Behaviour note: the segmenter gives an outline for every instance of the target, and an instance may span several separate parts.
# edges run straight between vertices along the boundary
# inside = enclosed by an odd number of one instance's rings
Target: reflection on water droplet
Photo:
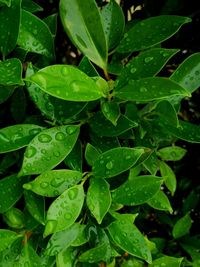
[[[74,134],[72,133],[76,132],[77,128],[72,126],[69,126],[69,128],[68,126],[66,130],[69,135]]]
[[[135,68],[131,68],[130,72],[132,73],[132,74],[136,72],[138,70]]]
[[[49,185],[49,183],[47,182],[42,182],[41,184],[40,182],[40,187],[44,189],[46,189]]]
[[[69,199],[72,200],[73,200],[77,197],[78,193],[78,188],[71,188],[68,192]]]
[[[29,146],[31,147],[28,147],[25,153],[25,157],[29,158],[33,157],[36,153],[37,152],[36,148],[32,147],[34,146]]]
[[[57,141],[61,141],[65,140],[66,137],[64,133],[62,132],[58,132],[57,134],[56,132],[55,138]]]
[[[146,92],[147,92],[147,88],[143,87],[141,87],[140,90],[141,93]]]
[[[25,188],[27,190],[31,190],[32,189],[32,185],[29,183],[25,184],[24,183],[23,188]]]
[[[145,63],[147,63],[153,60],[153,57],[148,57],[144,59]]]
[[[127,160],[131,158],[131,157],[132,156],[128,155],[124,158]]]
[[[88,88],[88,84],[86,82],[82,81],[77,81],[75,80],[70,83],[70,87],[72,88],[73,92],[77,92],[82,91],[85,89],[87,90]]]
[[[38,136],[38,140],[42,143],[49,143],[52,139],[52,137],[50,135],[44,134],[43,133]]]
[[[39,128],[35,128],[37,129],[31,129],[29,132],[30,135],[35,135],[39,133],[40,131],[41,133],[41,129]]]
[[[63,185],[64,180],[65,179],[61,177],[57,177],[55,178],[51,181],[51,185],[54,187],[59,187],[62,183]]]
[[[113,163],[114,162],[110,161],[106,164],[106,168],[110,170],[111,169],[113,168]]]
[[[53,151],[53,155],[56,157],[59,157],[60,156],[60,152],[59,151],[55,151],[54,153]]]
[[[73,217],[72,216],[70,213],[66,213],[65,216],[66,219],[69,220]]]

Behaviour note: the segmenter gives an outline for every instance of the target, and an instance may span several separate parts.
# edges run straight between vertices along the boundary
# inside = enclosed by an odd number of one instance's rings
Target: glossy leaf
[[[130,79],[135,80],[154,76],[161,70],[170,58],[176,54],[179,50],[177,49],[151,48],[153,49],[151,49],[143,52],[138,55],[128,62],[128,63],[122,71],[117,81],[117,88],[119,88],[125,85],[129,82]]]
[[[127,181],[119,187],[114,190],[113,189],[112,196],[113,200],[118,203],[125,205],[129,205],[132,206],[142,204],[149,200],[150,199],[158,192],[163,181],[160,177],[149,175],[144,175],[142,176],[138,176]]]
[[[53,14],[47,17],[43,20],[45,22],[49,28],[53,37],[57,36],[56,35],[57,29],[57,20],[58,14]]]
[[[10,209],[21,197],[23,193],[23,189],[22,186],[24,182],[24,179],[22,179],[18,178],[16,174],[15,174],[8,176],[0,180],[0,193],[1,191],[0,198],[0,213],[3,213]]]
[[[106,119],[110,121],[114,126],[117,126],[117,122],[120,116],[120,111],[119,104],[114,102],[111,102],[101,101],[101,110]]]
[[[9,8],[11,4],[11,0],[0,0],[0,3],[2,3],[8,6]]]
[[[108,211],[110,207],[111,203],[111,196],[109,188],[109,184],[103,179],[91,178],[90,181],[90,185],[88,189],[87,196],[87,205],[89,209],[99,224],[101,224],[102,221],[104,217]]]
[[[64,191],[50,206],[47,212],[45,229],[44,236],[61,231],[68,228],[75,222],[79,215],[81,211],[83,205],[84,199],[84,193],[83,186],[81,185],[76,185]]]
[[[151,263],[151,256],[150,251],[144,238],[142,234],[133,223],[126,219],[122,219],[124,220],[117,220],[111,223],[108,227],[109,234],[110,234],[113,240],[117,245],[118,246],[131,255],[135,256],[144,260],[148,262],[149,263]]]
[[[75,144],[79,134],[79,126],[69,126],[60,126],[51,128],[43,131],[34,138],[29,144],[25,152],[22,167],[19,175],[35,174],[39,174],[43,172],[51,169],[58,165],[71,151]]]
[[[0,247],[0,251],[2,251],[8,247],[17,239],[21,237],[21,235],[19,235],[15,232],[8,230],[4,229],[0,229],[0,241],[1,239]]]
[[[78,171],[80,171],[81,173],[82,169],[82,143],[78,140],[72,150],[65,159],[64,162],[70,169]]]
[[[107,46],[104,32],[99,11],[97,6],[94,0],[90,0],[84,1],[84,5],[81,0],[74,0],[72,6],[70,0],[60,0],[60,12],[61,20],[65,30],[70,38],[73,42],[80,50],[80,51],[92,61],[99,66],[106,69],[107,59]]]
[[[190,216],[187,212],[187,214],[178,220],[175,224],[172,231],[172,234],[175,239],[179,238],[189,233],[190,227],[191,229],[192,221]]]
[[[129,81],[129,84],[121,88],[114,93],[115,96],[121,99],[125,100],[143,102],[151,101],[156,100],[160,100],[165,99],[171,96],[181,95],[182,97],[189,96],[191,95],[183,88],[179,85],[166,78],[156,77],[152,77],[154,78],[146,78],[139,80],[133,80]]]
[[[52,235],[52,236],[48,242],[45,252],[47,255],[52,256],[56,255],[62,251],[67,249],[73,242],[77,237],[81,228],[80,229],[80,225],[75,223],[70,227],[62,231],[56,233]]]
[[[22,5],[21,5],[23,9],[32,13],[39,12],[39,11],[43,11],[43,8],[41,7],[36,3],[31,0],[22,0]]]
[[[166,147],[159,149],[156,153],[162,160],[169,161],[178,161],[182,159],[185,155],[187,152],[187,150],[181,147],[177,146],[172,146],[170,147]]]
[[[148,200],[147,204],[154,208],[154,209],[168,211],[171,213],[173,212],[171,205],[167,196],[166,195],[163,191],[159,191],[149,200]]]
[[[24,84],[22,80],[22,65],[20,61],[16,58],[13,58],[0,62],[0,85],[8,86],[15,85],[22,85]]]
[[[106,38],[109,50],[113,49],[119,43],[123,33],[125,24],[125,20],[123,12],[121,8],[116,2],[115,0],[111,0],[106,6],[104,6],[101,12],[102,21]]]
[[[97,112],[94,116],[90,118],[89,123],[90,126],[95,133],[100,136],[113,137],[118,136],[123,133],[129,130],[138,125],[137,123],[130,120],[125,116],[123,115],[120,116],[117,122],[117,125],[115,126],[108,120],[107,120],[101,112]]]
[[[132,52],[146,49],[162,42],[169,38],[177,32],[183,24],[191,22],[191,19],[187,17],[163,15],[164,16],[159,16],[148,18],[137,23],[125,34],[117,50],[119,52],[123,53],[128,52]]]
[[[21,8],[20,10],[21,4],[21,0],[13,0],[9,2],[7,1],[6,1],[8,6],[3,6],[5,7],[0,8],[0,52],[5,56],[6,56],[15,48],[17,41],[19,30],[20,22],[20,18]]]
[[[99,75],[95,68],[86,56],[84,56],[80,62],[79,67],[78,65],[79,70],[80,70],[86,74],[90,77],[97,77]]]
[[[164,182],[166,186],[170,191],[173,196],[176,190],[177,183],[175,174],[169,165],[168,166],[165,162],[161,161],[160,160],[159,165],[161,174],[164,179]]]
[[[67,189],[72,186],[76,184],[80,181],[82,177],[82,173],[77,171],[69,170],[53,170],[51,171],[47,171],[36,177],[36,179],[28,183],[23,185],[24,189],[30,190],[36,193],[36,194],[48,197],[55,197],[59,195],[65,191]]]
[[[0,130],[0,153],[3,153],[17,150],[23,147],[28,145],[30,141],[34,138],[34,136],[40,133],[43,128],[39,126],[31,124],[16,124],[18,125],[9,126]]]
[[[107,151],[100,155],[94,163],[93,168],[93,173],[96,179],[97,178],[109,178],[117,175],[129,169],[134,165],[135,165],[144,152],[145,152],[143,148],[133,148],[122,147],[118,148],[115,148]]]
[[[17,229],[21,229],[24,228],[25,224],[24,217],[24,215],[22,211],[16,208],[13,207],[8,210],[8,211],[3,214],[3,218],[6,223],[9,227]]]
[[[154,112],[153,113],[155,112],[156,116],[160,116],[158,117],[167,124],[175,127],[179,126],[178,115],[173,105],[167,100],[162,100],[157,104]],[[172,96],[172,99],[174,99],[174,96]],[[175,97],[176,99],[176,96]]]
[[[159,163],[157,157],[155,153],[152,153],[143,163],[144,167],[149,171],[151,175],[156,175],[159,165]]]
[[[56,266],[59,267],[64,267],[62,266],[69,267],[73,267],[74,265],[74,263],[77,257],[77,250],[71,247],[68,248],[59,253],[56,257]]]
[[[79,226],[79,232],[76,238],[71,245],[71,246],[76,247],[78,247],[88,242],[88,236],[86,234],[86,230],[85,232],[86,226],[87,225],[82,224],[80,225]]]
[[[177,258],[168,256],[164,256],[162,257],[157,259],[153,261],[151,266],[153,267],[162,266],[178,267],[182,266],[181,265],[182,260],[183,262],[183,258]]]
[[[29,52],[34,52],[51,58],[54,54],[53,49],[54,48],[52,35],[48,27],[44,22],[34,15],[27,11],[23,10],[22,9],[21,20],[20,28],[19,32],[18,41],[17,40],[18,45]]]
[[[87,162],[90,166],[92,166],[97,158],[98,158],[100,154],[98,150],[92,145],[89,143],[87,143],[85,151],[85,158]]]
[[[102,97],[102,93],[96,83],[89,77],[84,73],[72,66],[68,65],[52,65],[54,66],[49,66],[39,71],[34,75],[26,79],[33,82],[38,86],[45,92],[51,95],[60,99],[72,101],[91,101],[96,100]]]

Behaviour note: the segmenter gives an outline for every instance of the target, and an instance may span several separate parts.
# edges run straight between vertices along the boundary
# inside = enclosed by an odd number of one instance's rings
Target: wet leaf
[[[36,179],[28,183],[23,185],[24,189],[30,190],[36,193],[36,194],[48,197],[55,197],[59,195],[65,191],[67,189],[72,186],[76,184],[80,181],[82,177],[82,173],[77,171],[69,170],[53,170],[51,171],[47,171],[36,177]]]
[[[106,119],[110,121],[114,126],[117,126],[117,122],[120,116],[120,111],[119,104],[114,102],[111,102],[107,101],[107,102],[102,100],[101,103],[101,110]]]
[[[43,11],[43,8],[36,3],[31,0],[22,0],[22,4],[21,7],[27,11],[32,12],[30,13],[40,12],[38,11]]]
[[[0,0],[0,3],[2,3],[8,6],[9,8],[11,4],[11,0]]]
[[[153,261],[151,266],[154,267],[160,266],[165,267],[169,266],[172,267],[180,267],[181,265],[182,260],[183,262],[183,258],[177,258],[168,256],[164,256],[162,257],[157,259]]]
[[[0,241],[1,239],[0,247],[0,251],[2,251],[6,249],[8,247],[17,239],[21,237],[21,235],[20,235],[15,232],[8,230],[4,229],[0,229]]]
[[[75,249],[71,247],[69,247],[65,250],[64,250],[57,255],[56,258],[56,266],[59,267],[64,267],[62,266],[69,267],[73,267],[74,265],[75,259],[76,261],[78,251]]]
[[[65,30],[70,38],[73,42],[80,50],[80,51],[92,61],[99,66],[106,69],[107,59],[107,47],[106,40],[103,28],[99,11],[97,6],[94,0],[88,0],[84,2],[84,6],[81,0],[74,0],[72,5],[70,0],[60,0],[60,12],[61,20]]]
[[[148,200],[147,204],[154,208],[154,209],[168,211],[171,213],[173,212],[171,205],[167,196],[166,195],[163,191],[159,191],[149,200]]]
[[[68,228],[75,222],[79,215],[81,211],[83,205],[84,199],[84,193],[83,186],[81,185],[76,185],[64,191],[50,206],[47,212],[45,229],[44,234],[45,238],[49,234],[58,232]]]
[[[93,65],[85,55],[80,62],[79,67],[78,65],[79,70],[80,70],[86,74],[90,77],[97,77],[99,75],[94,66]]]
[[[133,148],[122,147],[118,148],[115,148],[107,151],[101,154],[94,163],[93,168],[93,173],[96,179],[97,178],[109,178],[117,175],[129,169],[134,165],[135,165],[144,152],[145,152],[143,148]]]
[[[58,14],[54,14],[50,15],[43,20],[47,25],[49,28],[53,37],[55,38],[57,31],[57,20]]]
[[[100,154],[98,150],[92,145],[89,143],[87,143],[85,151],[85,158],[87,162],[90,166],[92,166],[97,158],[98,158]]]
[[[43,131],[34,138],[29,144],[25,152],[22,167],[19,175],[35,174],[39,174],[45,171],[49,170],[53,168],[63,161],[66,156],[70,153],[74,146],[77,140],[79,133],[79,126],[74,126],[76,125],[70,126],[67,125],[63,126],[59,126],[48,129]]]
[[[24,84],[22,80],[22,65],[20,61],[16,58],[11,58],[13,59],[8,59],[4,61],[0,62],[0,85],[8,86],[15,85],[22,85]]]
[[[164,162],[163,161],[159,161],[159,165],[161,174],[164,179],[164,182],[167,188],[168,188],[172,195],[174,195],[174,194],[176,190],[177,183],[175,174],[169,165],[168,165]]]
[[[80,225],[79,226],[79,232],[76,239],[75,239],[71,245],[74,247],[78,247],[88,242],[88,237],[86,235],[86,230],[85,232],[86,226],[87,225],[82,224]]]
[[[179,238],[189,233],[189,231],[192,225],[192,221],[190,216],[187,212],[187,214],[178,220],[175,224],[172,231],[172,234],[175,239]]]
[[[72,150],[69,154],[65,159],[64,162],[70,169],[78,171],[80,171],[81,173],[82,169],[82,144],[80,140],[78,140]]]
[[[182,159],[185,155],[187,152],[187,150],[181,147],[177,146],[169,146],[171,147],[166,147],[159,149],[156,153],[162,160],[169,161],[178,161]]]
[[[120,145],[119,141],[117,137],[105,137],[99,136],[93,133],[91,133],[91,137],[92,145],[95,146],[96,150],[97,149],[99,150],[97,151],[104,152],[113,148],[120,147]]]
[[[22,211],[16,208],[13,207],[8,210],[8,211],[3,214],[3,218],[6,223],[9,227],[17,229],[21,229],[24,228],[25,224],[24,217],[24,215]]]

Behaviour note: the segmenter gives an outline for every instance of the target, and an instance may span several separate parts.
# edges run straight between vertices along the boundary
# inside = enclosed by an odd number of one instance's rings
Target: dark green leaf
[[[147,204],[154,208],[154,209],[168,211],[171,213],[173,212],[171,205],[168,198],[163,191],[159,191],[149,200],[148,200]]]
[[[58,15],[57,14],[53,14],[47,17],[43,20],[48,26],[54,38],[56,36],[57,28],[57,19]]]
[[[72,150],[69,154],[65,159],[64,162],[70,169],[78,171],[82,171],[82,143],[78,140]]]
[[[164,256],[162,257],[157,259],[153,261],[151,266],[153,267],[162,266],[178,267],[182,266],[181,265],[182,260],[183,262],[183,258],[177,258],[168,256]]]
[[[11,98],[11,112],[12,116],[17,123],[22,123],[24,120],[26,116],[26,97],[24,91],[22,87],[18,88],[20,89],[15,90]]]
[[[0,0],[0,3],[2,3],[8,6],[9,8],[11,5],[11,0]]]
[[[120,147],[120,145],[119,141],[117,137],[105,137],[99,136],[93,133],[91,133],[91,137],[92,145],[95,146],[96,150],[97,148],[99,152],[104,152],[113,148]]]
[[[87,162],[90,166],[92,166],[97,158],[98,158],[100,154],[98,150],[92,145],[89,143],[87,143],[85,151],[85,158]]]
[[[168,166],[165,162],[161,161],[160,160],[159,165],[161,174],[164,179],[164,182],[167,187],[170,191],[173,196],[176,190],[177,183],[175,174],[169,165]]]
[[[1,86],[0,84],[0,104],[1,104],[7,100],[12,94],[14,91],[15,87],[13,86]]]
[[[96,4],[94,0],[86,0],[83,5],[82,0],[74,0],[72,5],[70,0],[60,0],[60,14],[62,23],[66,32],[73,42],[82,52],[85,55],[92,61],[99,66],[105,69],[107,64],[107,48],[105,36],[103,28],[99,11]]]
[[[81,61],[78,67],[80,70],[86,74],[91,77],[97,77],[99,75],[95,68],[86,56],[84,56]]]
[[[0,60],[0,85],[8,86],[13,85],[22,85],[24,84],[22,80],[22,65],[20,61],[16,58],[12,58],[1,62]]]
[[[186,215],[178,220],[174,226],[172,232],[174,238],[176,239],[181,237],[189,233],[190,227],[191,229],[192,221],[190,215],[187,213]]]
[[[9,230],[1,229],[0,230],[0,241],[1,239],[0,247],[0,251],[3,251],[4,250],[9,246],[17,239],[21,237],[21,235],[19,235],[15,232]]]
[[[163,15],[164,16],[151,17],[141,21],[135,24],[124,36],[117,50],[119,52],[123,53],[128,52],[132,52],[146,49],[162,42],[169,38],[177,32],[183,24],[191,22],[191,19],[187,17]]]
[[[162,160],[169,161],[178,161],[182,159],[185,155],[187,152],[187,150],[181,147],[175,146],[169,146],[171,147],[166,147],[159,149],[156,153]]]
[[[151,154],[143,163],[144,167],[151,173],[149,174],[156,175],[157,171],[159,166],[157,157],[155,153],[155,152]]]
[[[120,110],[119,105],[118,103],[106,101],[102,100],[101,103],[101,110],[107,120],[108,120],[115,126],[117,126],[117,122],[120,116]]]
[[[22,8],[25,9],[25,10],[30,12],[33,13],[41,11],[43,11],[43,8],[38,5],[38,4],[31,0],[22,0]]]

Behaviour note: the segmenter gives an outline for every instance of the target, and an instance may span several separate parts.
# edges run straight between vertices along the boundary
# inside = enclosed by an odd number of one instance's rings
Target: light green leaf
[[[161,174],[164,179],[164,182],[166,186],[170,191],[173,196],[176,190],[177,183],[175,174],[169,165],[168,166],[165,162],[161,161],[160,160],[159,165]]]
[[[96,100],[102,97],[103,95],[95,81],[81,71],[74,67],[69,65],[54,65],[46,67],[40,70],[34,75],[26,79],[34,83],[38,86],[45,92],[53,96],[64,100],[75,101],[91,101]]]
[[[172,231],[172,234],[175,239],[179,238],[189,233],[190,227],[191,229],[192,221],[190,215],[187,213],[184,217],[180,218],[175,224]]]
[[[163,191],[158,191],[151,199],[147,201],[147,204],[154,208],[154,209],[168,211],[171,213],[173,212],[171,205],[168,198]]]
[[[36,16],[27,11],[23,10],[22,11],[21,22],[20,27],[19,34],[17,42],[18,45],[29,52],[33,52],[52,58],[54,55],[54,50],[53,39],[50,31],[47,25],[41,20]]]
[[[121,53],[139,51],[153,46],[162,42],[166,40],[176,33],[180,28],[183,24],[191,22],[191,18],[180,16],[176,16],[164,15],[162,16],[151,17],[134,24],[133,26],[128,32],[124,34],[124,37],[120,43],[119,47],[118,47],[117,51]]]
[[[177,146],[169,146],[171,147],[166,147],[159,149],[156,153],[162,160],[167,161],[178,161],[182,159],[185,155],[187,152],[187,150],[181,147]]]
[[[86,226],[87,225],[82,224],[80,225],[79,226],[79,232],[76,238],[71,245],[71,246],[76,247],[78,247],[88,242],[88,236],[86,234],[86,230],[85,232]]]
[[[124,29],[125,24],[125,20],[123,12],[120,6],[116,2],[115,0],[111,0],[106,6],[104,6],[101,12],[102,21],[106,38],[108,46],[109,51],[118,45],[122,36]]]
[[[15,85],[24,85],[23,81],[22,80],[22,65],[20,61],[16,58],[12,58],[1,62],[0,60],[0,85],[8,86]]]
[[[122,147],[118,148],[115,148],[107,151],[101,154],[94,163],[93,168],[93,173],[96,179],[97,178],[108,178],[113,177],[129,169],[134,165],[136,164],[139,159],[145,151],[143,148],[133,148]]]
[[[128,220],[124,218],[123,220],[117,220],[111,223],[108,227],[109,234],[110,234],[113,240],[118,246],[131,255],[135,256],[144,260],[148,262],[149,263],[151,263],[151,254],[143,235],[142,234],[133,223]]]
[[[125,86],[116,91],[115,90],[114,96],[124,100],[143,102],[146,102],[156,100],[160,100],[168,98],[170,96],[182,95],[183,97],[188,96],[190,96],[189,92],[188,92],[183,88],[179,85],[166,78],[156,77],[152,77],[154,78],[146,78],[139,80],[130,80],[128,84],[128,85]]]
[[[138,55],[128,62],[128,63],[122,71],[117,81],[117,88],[119,88],[125,85],[129,82],[130,78],[132,80],[136,80],[149,77],[155,76],[164,66],[170,58],[176,54],[179,50],[177,49],[151,48],[153,49],[151,49],[143,52]]]
[[[29,143],[34,137],[35,136],[40,133],[43,128],[39,126],[31,124],[16,124],[18,125],[14,125],[3,128],[0,131],[0,153],[4,153],[17,150],[28,145]]]
[[[117,122],[120,116],[120,110],[119,105],[118,103],[106,101],[102,100],[101,103],[101,110],[106,119],[110,121],[114,126],[117,126]]]
[[[85,158],[87,162],[90,166],[92,166],[97,158],[98,158],[100,154],[98,150],[92,145],[89,143],[87,143],[85,151]]]
[[[3,219],[9,227],[13,228],[20,229],[24,228],[25,224],[24,217],[24,215],[22,211],[16,208],[13,207],[8,210],[8,211],[3,214]]]
[[[76,184],[80,181],[82,177],[82,173],[77,171],[69,170],[51,170],[45,172],[40,175],[34,180],[28,183],[23,185],[24,189],[30,190],[36,193],[36,194],[48,197],[55,197],[59,195],[65,191],[67,189],[72,186]]]
[[[89,209],[99,224],[101,224],[102,221],[104,217],[108,211],[110,207],[111,203],[111,196],[109,188],[109,184],[103,179],[91,178],[90,181],[90,185],[88,189],[87,196],[87,205]]]
[[[181,265],[182,260],[183,262],[183,258],[177,258],[168,256],[164,256],[162,257],[157,259],[153,261],[151,265],[149,266],[154,267],[160,266],[167,267],[167,266],[174,267],[180,267]]]
[[[12,51],[13,51],[16,45],[19,31],[20,22],[21,4],[21,0],[14,0],[10,1],[2,1],[5,3],[7,2],[7,6],[0,8],[0,52],[5,56],[6,56]]]
[[[138,176],[127,181],[119,187],[114,190],[113,189],[112,196],[113,200],[118,203],[125,205],[131,205],[129,206],[139,205],[144,203],[150,199],[158,192],[163,181],[163,179],[159,177],[150,175],[145,175],[141,176]]]
[[[56,266],[59,267],[64,267],[62,266],[69,267],[73,267],[74,265],[74,263],[76,259],[78,251],[75,249],[71,247],[69,247],[65,250],[64,250],[57,255],[56,258]]]
[[[66,125],[64,126],[60,126],[51,128],[43,131],[39,134],[31,141],[26,149],[22,166],[21,170],[19,175],[38,174],[51,169],[58,165],[59,163],[63,161],[66,156],[70,153],[74,146],[77,140],[79,133],[80,127],[74,125],[70,126]]]
[[[22,240],[23,236],[21,236],[21,238],[16,239],[9,247],[1,252],[0,253],[0,267],[9,267],[14,266],[14,263],[19,254],[20,249],[21,251],[22,244]]]
[[[68,228],[75,222],[79,215],[81,211],[83,205],[84,199],[84,194],[83,185],[76,185],[64,191],[50,206],[47,212],[45,229],[44,233],[44,237],[52,233],[55,233],[63,230]]]
[[[1,239],[0,246],[0,251],[2,251],[6,249],[8,247],[17,239],[21,237],[21,235],[20,235],[15,232],[9,230],[1,229],[0,230],[0,241]]]
[[[83,2],[82,0],[74,0],[72,5],[70,0],[60,0],[60,12],[61,20],[65,30],[70,38],[73,42],[80,50],[87,57],[96,64],[104,69],[106,68],[107,62],[107,46],[104,32],[99,11],[95,1],[93,0],[88,0]]]

